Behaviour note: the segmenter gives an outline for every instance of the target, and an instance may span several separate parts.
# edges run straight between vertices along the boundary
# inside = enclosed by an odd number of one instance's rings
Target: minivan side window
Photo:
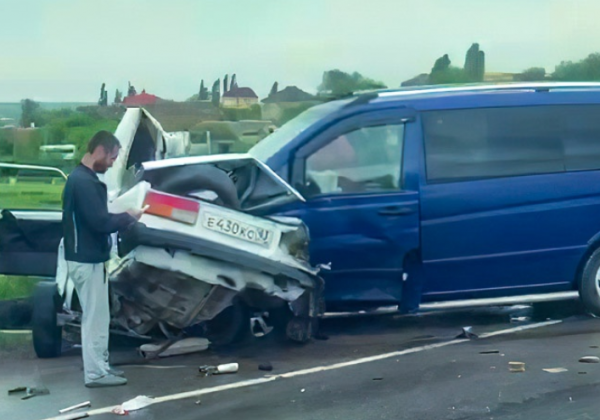
[[[304,189],[304,194],[309,197],[321,194],[335,194],[388,191],[400,189],[401,168],[404,130],[404,124],[395,124],[361,128],[344,134],[337,137],[315,152],[306,159]]]
[[[423,114],[427,176],[428,182],[454,182],[462,180],[554,173],[571,171],[600,169],[600,105],[562,105],[558,106],[542,106],[448,110],[427,112]]]

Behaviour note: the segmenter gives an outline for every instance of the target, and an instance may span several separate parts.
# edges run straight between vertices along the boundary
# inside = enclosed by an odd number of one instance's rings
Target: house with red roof
[[[161,99],[156,96],[148,93],[143,89],[142,93],[128,96],[123,99],[122,104],[128,107],[139,107],[157,104],[155,103]]]
[[[240,87],[234,86],[233,88],[224,93],[221,98],[221,103],[223,107],[236,108],[240,108],[249,107],[253,105],[258,103],[258,97],[252,89],[248,87]]]

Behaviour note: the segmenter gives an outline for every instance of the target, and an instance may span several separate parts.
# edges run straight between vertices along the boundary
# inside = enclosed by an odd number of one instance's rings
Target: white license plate
[[[269,246],[273,236],[273,232],[269,230],[254,226],[238,221],[229,218],[218,216],[214,214],[205,212],[203,215],[203,226],[208,229],[250,242],[260,244],[265,246]]]

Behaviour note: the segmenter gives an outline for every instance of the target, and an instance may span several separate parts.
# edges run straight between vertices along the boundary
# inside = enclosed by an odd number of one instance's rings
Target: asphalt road
[[[510,315],[532,315],[521,309],[519,313],[507,308],[493,308],[405,318],[390,316],[337,319],[324,321],[323,330],[330,338],[299,346],[285,342],[274,336],[251,340],[236,348],[215,350],[147,362],[137,356],[131,342],[121,340],[114,342],[111,358],[126,371],[130,384],[121,388],[85,389],[79,350],[71,350],[59,359],[37,360],[29,346],[27,334],[22,334],[9,346],[4,346],[0,368],[0,418],[36,420],[57,417],[59,409],[88,400],[92,402],[91,414],[94,419],[115,419],[115,415],[109,412],[112,407],[138,395],[172,399],[128,414],[133,419],[289,419],[581,419],[596,418],[600,407],[600,364],[583,364],[577,360],[582,356],[600,356],[600,321],[582,315],[577,304],[565,302],[533,313],[533,320],[516,323],[509,322]],[[206,377],[198,373],[198,365],[238,362],[241,370],[236,374]],[[5,391],[19,385],[48,387],[50,394],[23,401]],[[469,324],[480,339],[456,340],[456,335]],[[510,373],[508,361],[525,362],[526,372]],[[258,363],[271,362],[273,372],[258,371]],[[564,372],[548,373],[545,368],[565,368]],[[552,325],[542,324],[549,318],[560,322]],[[326,370],[309,369],[324,366]]]

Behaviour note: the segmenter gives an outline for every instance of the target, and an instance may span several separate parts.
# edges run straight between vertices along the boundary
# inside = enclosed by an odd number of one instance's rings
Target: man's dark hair
[[[99,146],[103,147],[106,152],[109,153],[113,151],[115,147],[120,148],[121,146],[117,138],[111,133],[105,130],[101,130],[94,135],[90,140],[88,144],[87,151],[89,153],[93,153]]]

